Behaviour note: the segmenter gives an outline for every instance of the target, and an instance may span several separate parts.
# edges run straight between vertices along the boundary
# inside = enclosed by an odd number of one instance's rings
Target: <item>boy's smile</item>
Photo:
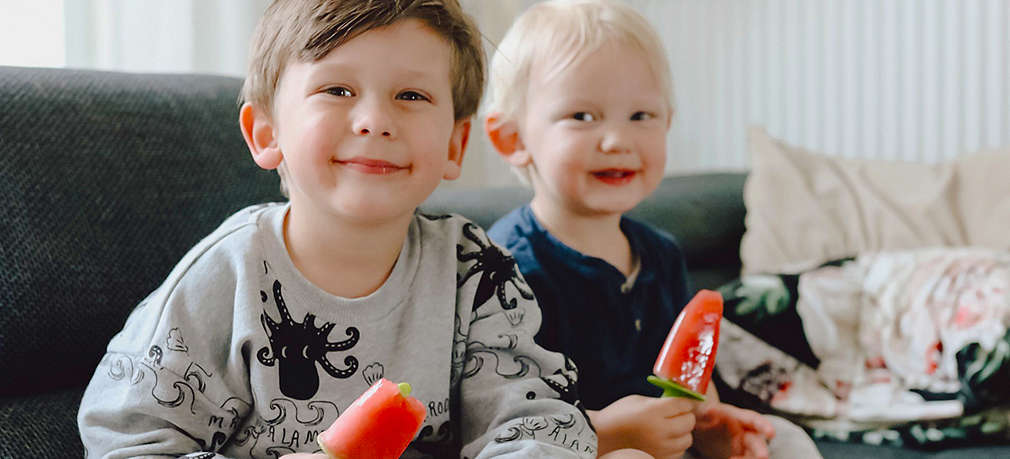
[[[388,175],[400,172],[409,172],[409,166],[405,166],[378,159],[372,159],[365,157],[355,157],[345,160],[341,160],[333,159],[332,162],[354,171],[369,175]]]

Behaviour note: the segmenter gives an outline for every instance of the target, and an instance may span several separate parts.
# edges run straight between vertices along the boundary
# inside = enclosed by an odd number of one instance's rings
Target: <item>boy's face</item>
[[[519,121],[519,137],[525,152],[537,169],[532,175],[535,192],[534,205],[584,215],[607,215],[625,213],[654,191],[662,177],[666,159],[665,140],[671,116],[658,82],[651,71],[644,54],[633,47],[620,44],[609,44],[557,73],[550,65],[534,65],[526,98],[525,112]]]
[[[389,26],[368,31],[341,45],[317,62],[291,62],[283,74],[276,93],[272,129],[276,150],[287,166],[286,182],[293,207],[301,206],[317,213],[363,223],[402,218],[410,214],[430,194],[443,178],[452,179],[458,177],[470,121],[455,122],[450,77],[451,50],[447,42],[419,20],[407,19]],[[254,152],[257,163],[266,166]]]

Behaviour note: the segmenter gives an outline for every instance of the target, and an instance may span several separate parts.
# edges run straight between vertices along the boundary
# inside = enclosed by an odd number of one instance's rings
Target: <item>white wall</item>
[[[657,9],[652,17],[672,18],[673,23],[662,29],[671,52],[682,108],[682,122],[671,135],[671,150],[685,152],[683,159],[673,164],[685,168],[743,166],[747,164],[742,130],[746,124],[763,124],[776,136],[816,150],[852,157],[867,157],[935,162],[978,149],[1010,144],[1010,0],[775,0],[753,1],[715,0],[707,2],[638,2]]]
[[[935,162],[983,148],[1010,146],[1010,0],[626,0],[649,18],[660,32],[670,56],[678,110],[669,138],[668,174],[707,170],[743,170],[749,165],[745,134],[747,125],[762,125],[788,142],[827,153],[846,156]],[[33,5],[62,4],[65,14],[67,66],[143,72],[192,72],[241,76],[245,68],[248,38],[268,0],[48,0]],[[488,145],[476,121],[462,179],[449,186],[463,187],[492,186],[516,182]],[[514,17],[535,0],[461,0],[465,8],[476,17],[492,51]],[[0,16],[9,13],[0,25],[32,23],[42,16],[28,11],[20,0],[0,0]],[[59,21],[50,21],[41,27],[59,27]],[[4,46],[32,45],[14,42]]]
[[[32,1],[0,0],[0,65],[37,67],[42,66],[59,67],[65,64],[65,44],[63,15],[59,14],[62,9],[63,0],[38,0]]]
[[[67,42],[67,67],[151,73],[206,73],[236,76],[245,74],[249,38],[268,0],[63,0]]]
[[[748,125],[761,125],[787,142],[834,155],[935,162],[984,148],[1010,146],[1010,0],[626,0],[649,18],[662,36],[670,58],[677,101],[677,116],[668,138],[668,174],[705,170],[744,170],[749,163],[745,132]],[[500,39],[502,16],[478,16],[486,35],[495,40]],[[501,163],[485,159],[467,172],[481,168],[490,181],[511,179],[495,174]],[[532,2],[528,0],[503,0],[498,8],[517,10]],[[473,149],[471,156],[491,154]]]

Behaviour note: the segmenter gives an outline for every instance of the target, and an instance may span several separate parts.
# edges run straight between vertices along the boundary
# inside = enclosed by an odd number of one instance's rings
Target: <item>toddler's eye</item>
[[[348,88],[342,87],[333,87],[332,88],[328,88],[325,92],[332,95],[340,97],[350,97],[354,95]]]
[[[416,101],[425,101],[429,100],[427,97],[415,91],[405,91],[397,95],[397,99],[401,100]]]
[[[593,115],[587,112],[577,112],[572,115],[573,119],[580,121],[594,121],[597,119]]]
[[[650,113],[642,111],[634,113],[631,117],[631,121],[639,121],[648,120],[654,118],[654,115]]]

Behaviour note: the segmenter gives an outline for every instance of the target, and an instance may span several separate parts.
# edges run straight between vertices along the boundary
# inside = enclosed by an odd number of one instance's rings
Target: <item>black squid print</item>
[[[266,311],[261,314],[261,322],[271,345],[262,347],[257,353],[257,358],[263,365],[271,367],[278,362],[279,388],[284,395],[299,400],[308,400],[317,393],[319,385],[319,376],[316,366],[317,362],[331,377],[343,379],[351,377],[358,369],[358,360],[353,356],[344,357],[345,369],[338,369],[326,358],[329,352],[348,350],[354,347],[359,339],[359,330],[354,327],[348,327],[344,332],[350,337],[344,341],[332,342],[328,341],[328,336],[335,324],[328,322],[317,328],[314,323],[315,315],[307,312],[302,322],[294,322],[287,308],[281,292],[281,283],[275,279],[273,286],[273,295],[276,306],[281,318],[279,322],[272,319]],[[267,302],[266,292],[261,292],[262,301]]]
[[[519,275],[514,257],[508,255],[495,245],[480,238],[475,232],[476,226],[468,221],[462,228],[465,237],[478,245],[480,251],[465,252],[463,245],[457,244],[457,257],[460,262],[477,261],[463,275],[457,274],[457,289],[475,275],[482,274],[474,297],[473,310],[475,311],[495,294],[504,310],[509,310],[515,309],[517,305],[517,298],[506,298],[506,287],[510,282],[524,299],[530,300],[534,299],[533,293]]]
[[[565,357],[565,370],[557,369],[552,376],[542,377],[540,379],[559,394],[559,398],[563,401],[574,406],[579,410],[587,424],[591,426],[592,424],[579,397],[577,386],[577,367],[572,359]],[[562,377],[563,383],[558,377]],[[531,398],[529,394],[526,397]]]

